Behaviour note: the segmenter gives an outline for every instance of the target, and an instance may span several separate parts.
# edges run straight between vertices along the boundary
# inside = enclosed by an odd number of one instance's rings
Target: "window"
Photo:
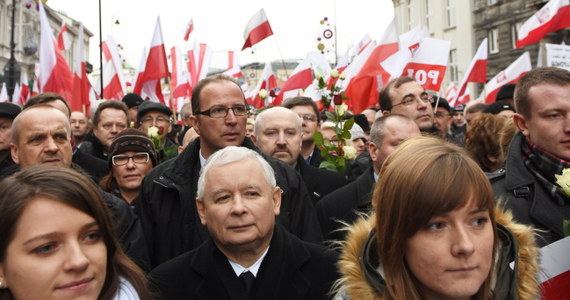
[[[456,23],[455,20],[456,19],[455,14],[455,0],[446,0],[446,26],[449,27],[454,27]]]
[[[495,4],[499,1],[497,0],[487,0],[487,5],[490,6]]]
[[[489,52],[492,53],[498,53],[499,51],[498,39],[499,31],[498,33],[498,28],[494,28],[490,30],[488,34],[489,46]]]
[[[430,6],[430,1],[432,0],[425,0],[425,6],[426,10],[425,21],[426,26],[431,33],[431,25],[430,21],[432,17],[431,15]]]
[[[407,8],[408,26],[408,30],[410,30],[412,29],[414,24],[413,23],[412,15],[413,11],[413,5],[412,0],[408,0],[407,3]]]
[[[511,32],[512,48],[515,49],[516,47],[516,42],[518,39],[518,33],[520,29],[523,24],[522,22],[516,22],[515,24],[511,25]]]
[[[459,81],[459,77],[458,79],[459,74],[457,64],[457,49],[451,49],[449,53],[449,77],[451,82],[455,82],[455,83]]]

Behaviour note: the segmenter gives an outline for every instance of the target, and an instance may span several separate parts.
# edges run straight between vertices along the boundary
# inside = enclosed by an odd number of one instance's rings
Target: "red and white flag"
[[[384,61],[389,57],[398,51],[398,40],[397,27],[393,19],[383,34],[378,46],[374,47],[368,58],[356,76],[352,78],[346,89],[346,94],[349,99],[349,107],[356,115],[368,107],[373,106],[378,102],[378,97],[379,91],[383,86],[390,76],[383,68],[380,63]]]
[[[41,37],[39,59],[40,68],[39,75],[39,87],[41,92],[54,92],[59,94],[67,101],[72,98],[73,76],[69,67],[57,44],[50,26],[42,3],[38,1],[40,19]]]
[[[277,87],[276,79],[271,66],[271,63],[267,62],[264,67],[261,77],[258,83],[254,89],[250,91],[249,95],[246,98],[246,100],[257,108],[261,108],[270,104],[271,104],[271,98],[269,95],[266,99],[262,99],[259,95],[259,91],[263,89],[267,91],[268,93],[272,90]]]
[[[542,300],[547,300],[570,299],[570,290],[567,285],[570,281],[570,257],[568,254],[568,249],[570,249],[570,237],[566,237],[566,238],[559,240],[540,249],[540,268],[541,272],[538,274]]]
[[[259,11],[251,18],[246,26],[244,33],[245,42],[241,50],[243,50],[254,45],[273,34],[271,27],[268,21],[267,17],[263,8]]]
[[[186,27],[184,38],[185,41],[188,41],[190,35],[193,31],[194,29],[193,20],[192,17]]]
[[[11,99],[11,102],[15,104],[21,105],[20,101],[21,95],[21,88],[19,83],[16,83],[14,89]]]
[[[190,78],[187,67],[183,59],[181,51],[179,47],[171,47],[171,55],[172,77],[171,75],[172,98],[174,99],[182,97],[191,97],[192,87],[190,83]]]
[[[361,53],[372,41],[372,40],[368,34],[368,33],[364,35],[364,36],[359,42],[350,49],[350,56],[355,56]]]
[[[418,45],[414,45],[405,49],[401,49],[395,54],[381,63],[382,67],[390,74],[392,78],[403,76],[408,76],[414,79],[427,90],[439,91],[444,78],[448,60],[451,42],[447,40],[436,39],[432,38],[423,38]]]
[[[103,88],[102,95],[104,99],[111,99],[120,100],[126,93],[126,82],[125,82],[121,59],[119,55],[119,51],[114,39],[110,36],[108,36],[106,41],[102,42],[102,48],[104,61],[102,77],[103,83]]]
[[[77,43],[76,48],[73,79],[73,95],[70,102],[70,106],[72,111],[89,111],[90,105],[89,95],[90,83],[87,76],[86,69],[86,64],[83,57],[83,53],[84,49],[83,44],[83,24],[81,24],[79,30],[78,39]]]
[[[142,91],[144,90],[152,101],[165,103],[164,97],[162,93],[160,78],[161,79],[170,75],[169,73],[166,54],[163,40],[160,19],[158,16],[149,52],[147,58],[144,72],[140,81],[136,83],[133,92],[142,96]]]
[[[339,59],[337,64],[335,68],[340,73],[344,72],[344,70],[348,67],[349,63],[349,51],[347,50]]]
[[[236,55],[234,51],[228,51],[228,69],[222,74],[224,74],[228,76],[237,78],[243,76],[241,69],[239,65],[238,57]]]
[[[201,79],[206,78],[211,62],[213,49],[210,46],[204,43],[199,44],[195,43],[193,50],[188,51],[188,67],[190,74],[191,82],[192,86],[198,83]]]
[[[463,78],[456,94],[453,98],[447,98],[451,106],[454,107],[458,104],[466,103],[469,101],[469,97],[465,97],[465,95],[468,95],[468,91],[467,86],[469,82],[474,82],[485,83],[486,81],[487,64],[488,42],[486,37],[481,43]]]
[[[24,105],[27,100],[28,100],[30,92],[28,76],[26,71],[24,71],[23,73],[22,71],[21,90],[19,103],[22,105]]]
[[[524,53],[516,60],[504,70],[498,73],[495,77],[488,81],[485,87],[485,103],[493,103],[496,99],[496,95],[501,87],[506,84],[515,83],[525,74],[532,69],[530,55],[528,51]]]
[[[520,48],[524,46],[538,42],[547,34],[570,26],[570,0],[551,0],[527,20],[518,31],[518,39],[516,43],[516,49]]]
[[[59,49],[62,51],[69,50],[70,48],[71,43],[70,42],[68,33],[68,29],[65,23],[62,23],[62,25],[60,31],[57,36],[57,40]]]
[[[0,92],[0,102],[10,102],[9,99],[7,90],[6,85],[8,84],[4,83],[3,82]]]

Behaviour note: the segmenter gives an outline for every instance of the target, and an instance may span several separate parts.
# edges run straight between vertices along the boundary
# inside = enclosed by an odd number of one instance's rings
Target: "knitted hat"
[[[488,113],[496,115],[505,110],[510,110],[514,112],[516,112],[515,108],[507,102],[505,101],[496,101],[496,102],[489,104],[483,111],[483,113]]]
[[[353,141],[357,139],[365,139],[366,141],[366,137],[363,130],[361,126],[360,126],[356,123],[354,123],[352,128],[349,130],[351,134],[351,140]]]
[[[122,102],[126,104],[129,109],[133,107],[137,106],[143,103],[144,101],[138,94],[132,93],[127,93],[121,100]]]
[[[10,119],[14,120],[13,119],[21,112],[21,108],[18,105],[5,102],[7,103],[0,103],[0,117]]]
[[[131,151],[134,152],[148,152],[151,159],[154,167],[157,163],[157,153],[153,144],[150,138],[143,132],[137,129],[132,128],[128,128],[118,134],[113,141],[110,147],[108,158],[108,162],[109,168],[112,168],[112,157],[116,155]]]
[[[156,111],[161,112],[167,115],[168,119],[173,113],[172,110],[165,105],[166,104],[156,102],[148,101],[143,101],[143,102],[139,107],[137,113],[137,123],[141,123],[140,122],[143,116],[147,113],[152,111]]]

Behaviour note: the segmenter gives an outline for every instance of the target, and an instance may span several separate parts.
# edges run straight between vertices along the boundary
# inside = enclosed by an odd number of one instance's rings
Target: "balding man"
[[[342,226],[342,221],[349,224],[356,220],[359,213],[368,213],[371,208],[371,198],[374,185],[377,180],[383,163],[389,154],[393,152],[398,145],[409,138],[415,137],[420,135],[420,131],[415,122],[406,116],[395,114],[389,114],[378,119],[373,123],[370,136],[369,151],[372,162],[371,166],[353,182],[337,190],[323,198],[316,206],[318,216],[326,240],[342,240],[345,234],[336,230]]]
[[[300,117],[292,110],[282,107],[275,107],[264,110],[257,116],[254,131],[253,140],[263,154],[281,160],[297,170],[301,175],[315,205],[325,195],[346,184],[346,180],[342,174],[321,169],[309,165],[301,155],[302,137],[302,122]]]

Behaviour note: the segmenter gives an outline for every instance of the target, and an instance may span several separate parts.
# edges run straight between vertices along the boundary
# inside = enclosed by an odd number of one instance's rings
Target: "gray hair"
[[[261,127],[262,127],[263,121],[267,112],[276,111],[280,111],[284,114],[290,113],[291,114],[295,115],[297,124],[298,133],[301,134],[302,132],[302,121],[301,119],[296,113],[289,109],[282,107],[272,107],[270,108],[265,110],[258,114],[255,120],[254,129],[254,133],[255,137],[258,137],[258,134]]]
[[[277,187],[274,171],[267,161],[258,153],[248,148],[235,146],[228,146],[216,152],[210,156],[201,170],[197,186],[197,198],[202,199],[204,198],[204,193],[206,182],[206,176],[212,167],[221,166],[238,161],[249,159],[256,161],[262,168],[266,179],[272,188]]]
[[[384,115],[376,119],[371,128],[370,133],[370,142],[374,143],[375,145],[379,147],[382,145],[384,138],[386,134],[385,130],[386,122],[390,119],[394,119],[398,118],[403,121],[412,123],[414,121],[408,117],[400,114],[391,114],[387,115]]]

